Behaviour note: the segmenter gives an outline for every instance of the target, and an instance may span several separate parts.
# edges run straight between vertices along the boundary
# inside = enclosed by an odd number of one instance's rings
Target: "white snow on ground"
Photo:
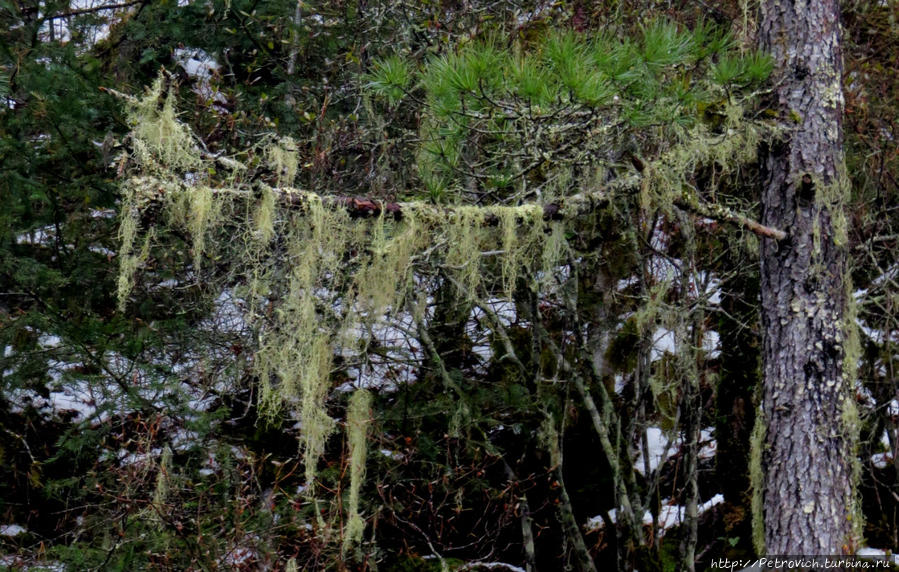
[[[708,353],[708,357],[713,359],[720,356],[720,338],[718,332],[713,330],[709,330],[704,332],[702,343],[702,349]]]
[[[658,516],[658,526],[663,531],[678,525],[683,522],[685,514],[685,507],[681,505],[670,504],[668,499],[662,501]],[[716,494],[710,499],[697,507],[697,514],[700,515],[715,506],[724,502],[724,497],[720,494]],[[604,521],[601,516],[594,516],[587,520],[585,527],[588,530],[597,530],[604,527]],[[653,516],[651,511],[647,511],[643,513],[642,521],[644,525],[649,526],[653,524]],[[608,512],[611,522],[617,522],[617,511],[613,509]]]
[[[387,449],[380,449],[380,453],[384,456],[394,460],[403,460],[403,454],[398,452]]]
[[[26,528],[20,525],[16,524],[10,524],[8,525],[0,525],[0,536],[13,537],[23,534],[27,532]]]
[[[38,564],[33,563],[29,564],[24,561],[19,557],[15,555],[5,555],[0,557],[0,566],[5,567],[10,570],[17,570],[25,572],[33,570],[43,572],[66,572],[66,568],[64,564],[52,561],[45,561]]]
[[[160,457],[162,453],[162,449],[157,447],[143,453],[133,452],[123,449],[116,454],[120,466],[142,465],[152,463],[155,459]]]
[[[43,348],[53,348],[58,347],[61,343],[61,338],[58,336],[50,334],[41,334],[38,338],[38,345]]]
[[[117,256],[117,252],[112,249],[100,246],[93,245],[88,247],[88,250],[97,254],[99,254],[111,259]]]
[[[51,391],[48,405],[54,410],[58,412],[65,411],[74,411],[78,413],[73,420],[84,420],[93,417],[97,412],[97,397],[94,391],[94,384],[86,381],[77,381],[64,384],[61,390]]]
[[[682,439],[679,435],[673,436],[668,435],[659,427],[647,427],[646,434],[648,447],[650,471],[655,471],[663,461],[675,455],[683,443]],[[706,459],[714,457],[717,447],[717,443],[714,437],[714,427],[707,427],[700,430],[700,449],[698,454],[701,459]],[[638,451],[635,460],[635,466],[638,472],[644,473],[644,465],[642,451]]]
[[[674,331],[663,327],[656,329],[653,335],[653,346],[651,349],[651,361],[656,361],[662,358],[666,353],[675,354],[677,350],[677,345]],[[704,332],[702,343],[702,349],[707,352],[709,358],[717,358],[720,354],[720,341],[719,334],[713,330],[709,330]]]
[[[680,443],[679,438],[670,439],[661,428],[655,427],[648,427],[646,433],[648,444],[649,465],[650,471],[655,471],[663,459],[666,459],[676,453]],[[642,451],[639,451],[635,461],[635,468],[642,474],[644,470],[644,463]]]

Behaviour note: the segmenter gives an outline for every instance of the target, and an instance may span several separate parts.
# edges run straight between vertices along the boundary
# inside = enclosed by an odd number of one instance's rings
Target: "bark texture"
[[[842,100],[839,7],[838,0],[766,0],[761,3],[760,47],[775,57],[775,106],[786,130],[784,141],[769,146],[764,159],[763,224],[788,231],[789,237],[786,241],[763,240],[761,252],[761,289],[764,336],[764,382],[762,411],[767,428],[763,453],[765,549],[767,554],[819,555],[844,553],[851,544],[853,501],[851,430],[847,428],[846,414],[849,409],[849,380],[844,378],[845,250],[843,199],[848,192],[842,148]]]

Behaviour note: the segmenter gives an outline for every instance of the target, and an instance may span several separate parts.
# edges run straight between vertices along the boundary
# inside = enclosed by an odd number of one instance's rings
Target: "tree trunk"
[[[789,231],[787,240],[761,239],[761,274],[764,374],[762,413],[767,430],[763,449],[765,552],[771,555],[814,555],[843,553],[851,543],[853,499],[851,432],[846,421],[853,407],[844,370],[845,308],[845,220],[842,203],[848,192],[842,148],[842,100],[839,7],[838,0],[766,0],[761,3],[760,47],[774,57],[775,106],[786,130],[783,139],[763,151],[763,224]]]

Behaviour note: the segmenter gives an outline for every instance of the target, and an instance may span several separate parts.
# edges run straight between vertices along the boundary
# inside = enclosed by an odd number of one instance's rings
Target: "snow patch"
[[[655,427],[648,427],[646,430],[646,436],[648,444],[649,466],[650,471],[655,471],[663,460],[676,453],[680,443],[678,438],[673,439],[669,438],[661,428]],[[642,474],[644,470],[644,464],[642,450],[638,452],[635,464],[637,470]]]
[[[669,498],[662,501],[658,516],[658,525],[660,530],[664,531],[682,523],[684,519],[686,507],[680,505],[672,504]],[[715,506],[724,502],[724,498],[722,494],[716,494],[707,501],[697,506],[697,516],[701,514]],[[586,530],[598,530],[603,528],[605,523],[601,516],[600,515],[589,518],[585,524]],[[651,511],[645,511],[642,518],[642,523],[647,526],[651,526],[655,520]],[[617,522],[617,511],[613,509],[607,512],[612,523]]]
[[[10,524],[8,525],[0,525],[0,536],[13,537],[23,534],[27,532],[26,528],[20,525],[16,524]]]
[[[883,469],[889,466],[893,459],[893,454],[886,452],[884,453],[877,453],[871,456],[871,461],[873,465],[877,468]]]

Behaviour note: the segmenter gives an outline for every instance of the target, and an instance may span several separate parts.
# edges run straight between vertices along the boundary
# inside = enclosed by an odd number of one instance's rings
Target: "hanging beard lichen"
[[[271,241],[275,234],[276,203],[275,190],[267,185],[262,187],[260,200],[254,211],[252,216],[254,224],[253,237],[258,243],[260,247],[263,247]]]
[[[133,184],[125,184],[123,188],[123,199],[120,217],[119,236],[120,245],[119,252],[119,270],[117,282],[117,299],[119,311],[123,311],[129,296],[134,286],[134,276],[141,262],[141,256],[135,255],[134,248],[139,228],[139,210],[136,201],[136,192]],[[145,240],[145,245],[149,246],[149,242]]]
[[[220,207],[215,198],[213,189],[205,186],[200,186],[186,191],[187,200],[189,204],[189,217],[187,224],[192,240],[193,266],[195,271],[199,271],[203,255],[206,249],[206,239],[209,228],[219,213]]]
[[[327,404],[337,366],[346,371],[345,358],[364,356],[376,323],[411,311],[422,325],[428,320],[428,281],[433,276],[449,277],[467,304],[514,295],[525,281],[529,287],[551,292],[555,272],[568,258],[566,222],[546,223],[542,205],[438,207],[424,202],[398,203],[393,212],[352,211],[358,201],[338,200],[286,187],[295,180],[299,163],[295,141],[285,138],[247,155],[266,159],[276,178],[274,188],[257,180],[240,180],[248,169],[230,158],[231,175],[216,175],[216,168],[224,159],[199,152],[190,131],[177,120],[171,98],[159,80],[143,99],[133,101],[131,115],[136,175],[124,185],[118,294],[123,309],[143,261],[148,259],[154,240],[154,224],[184,230],[189,235],[195,273],[208,250],[215,248],[216,266],[228,266],[218,285],[244,297],[256,345],[252,368],[258,381],[260,410],[271,419],[285,410],[297,412],[307,494],[314,495],[317,464],[337,423],[328,415]],[[348,543],[360,541],[365,526],[357,508],[364,467],[370,393],[360,390],[351,399],[348,420],[351,472],[349,518],[345,537]],[[684,174],[697,163],[686,143],[648,171],[649,193],[682,188]],[[751,146],[748,138],[727,138],[735,144],[725,148],[711,145],[707,136],[701,154],[705,161],[722,161]],[[560,197],[562,207],[576,213],[583,204],[595,208],[593,198]],[[471,417],[468,403],[461,398],[452,425],[464,425]],[[150,203],[163,203],[162,217],[147,217],[149,229],[140,225]],[[652,196],[652,202],[670,204],[671,196]]]
[[[298,172],[299,166],[299,156],[296,142],[291,137],[284,137],[275,140],[266,146],[266,158],[270,166],[275,173],[277,180],[279,186],[291,186]]]
[[[204,253],[214,244],[231,262],[231,276],[244,276],[238,290],[247,298],[248,318],[258,332],[253,368],[259,383],[259,407],[270,419],[286,409],[297,411],[307,493],[314,496],[317,464],[337,423],[327,413],[334,355],[362,355],[366,350],[365,330],[389,314],[406,312],[406,297],[416,286],[416,268],[442,267],[461,286],[461,295],[470,300],[513,294],[519,277],[528,276],[532,285],[559,265],[565,254],[564,225],[544,223],[541,205],[442,208],[423,203],[401,203],[402,216],[351,217],[345,206],[312,193],[238,180],[243,168],[235,168],[223,184],[210,181],[215,168],[201,159],[189,131],[177,121],[170,97],[164,95],[159,81],[132,109],[136,163],[139,173],[126,184],[121,228],[122,258],[119,282],[119,304],[124,307],[142,261],[148,259],[154,229],[141,229],[140,219],[148,204],[162,203],[164,219],[153,222],[185,230],[190,237],[194,270],[199,272]],[[359,542],[364,526],[358,507],[365,460],[365,430],[371,398],[367,391],[357,391],[348,414],[351,472],[349,517],[345,538],[348,543]],[[298,166],[295,142],[285,138],[265,147],[263,154],[281,186],[294,180]],[[226,214],[245,212],[245,220],[225,220],[224,196],[235,203]],[[243,197],[246,207],[236,205]]]
[[[134,157],[145,173],[158,173],[166,176],[174,171],[185,172],[202,167],[202,161],[190,129],[177,119],[174,102],[174,94],[170,86],[165,85],[170,82],[169,77],[161,74],[142,99],[132,99],[127,120],[132,127],[131,136]]]
[[[758,146],[765,136],[777,136],[778,132],[773,128],[744,119],[744,108],[735,104],[727,104],[720,133],[716,133],[705,124],[699,123],[686,132],[679,142],[675,143],[655,161],[646,165],[646,175],[642,182],[640,193],[641,208],[646,212],[657,207],[669,212],[675,202],[691,204],[697,201],[696,192],[688,180],[700,165],[715,166],[719,169],[718,177],[737,172],[742,166],[756,162]],[[708,184],[713,192],[715,184],[713,179]]]
[[[371,394],[367,390],[359,389],[354,392],[350,398],[347,410],[347,432],[349,448],[350,476],[350,487],[347,523],[343,545],[345,550],[353,544],[358,544],[362,539],[365,523],[360,513],[359,508],[361,487],[364,477],[367,452],[368,430],[370,424]]]
[[[150,520],[162,526],[163,522],[163,517],[166,513],[165,504],[169,493],[171,477],[170,473],[172,469],[172,459],[173,453],[170,447],[164,446],[159,464],[154,493],[150,506],[152,510],[149,515]]]
[[[378,316],[391,309],[395,310],[402,307],[412,263],[412,257],[430,243],[430,230],[426,221],[420,221],[413,209],[409,209],[402,222],[395,222],[385,219],[383,215],[371,221],[368,231],[367,249],[370,253],[367,260],[363,260],[354,279],[354,289],[359,311],[369,318]]]
[[[499,220],[499,228],[502,235],[502,257],[501,270],[503,291],[506,297],[512,299],[520,269],[532,266],[529,261],[535,259],[544,237],[543,210],[539,205],[525,205],[514,209],[506,208],[492,208],[492,212]]]

